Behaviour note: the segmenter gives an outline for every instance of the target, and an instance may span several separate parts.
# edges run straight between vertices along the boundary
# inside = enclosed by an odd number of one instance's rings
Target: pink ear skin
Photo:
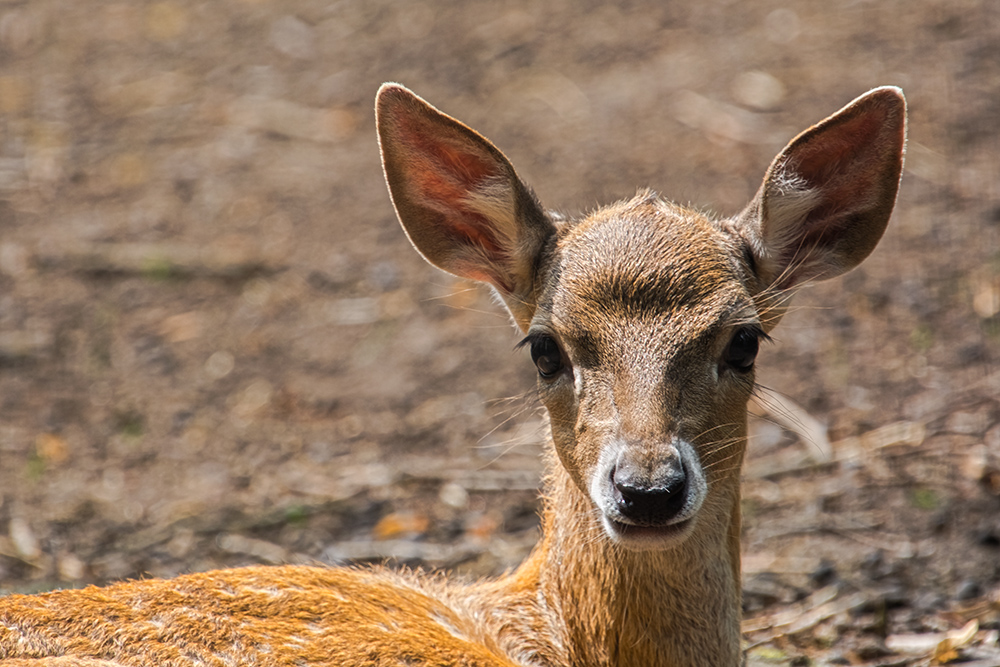
[[[396,114],[388,121],[394,125],[391,131],[406,164],[402,187],[413,204],[424,208],[429,216],[436,212],[436,222],[443,227],[443,234],[482,248],[492,257],[501,252],[499,244],[491,232],[486,219],[465,204],[467,193],[490,181],[502,177],[501,165],[463,146],[448,145],[453,137],[436,135],[419,116]]]
[[[754,256],[759,278],[770,291],[782,291],[811,280],[825,280],[852,269],[871,253],[885,230],[894,205],[902,170],[906,131],[906,104],[900,89],[885,86],[868,92],[820,123],[799,135],[775,158],[755,199],[739,220]]]
[[[490,284],[498,290],[519,323],[528,313],[537,254],[555,230],[528,189],[524,186],[506,157],[489,141],[460,122],[439,111],[398,84],[384,84],[376,99],[376,117],[386,178],[397,214],[411,242],[430,263],[452,274]]]

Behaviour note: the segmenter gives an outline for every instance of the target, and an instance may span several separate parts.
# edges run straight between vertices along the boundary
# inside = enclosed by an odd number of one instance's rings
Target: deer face
[[[553,441],[563,466],[596,507],[607,536],[626,547],[641,550],[669,547],[685,538],[696,524],[699,512],[717,486],[733,479],[742,457],[746,402],[753,387],[753,361],[762,330],[752,297],[745,284],[750,270],[732,254],[733,239],[700,216],[646,195],[599,211],[580,222],[564,225],[542,271],[539,304],[525,338],[537,367],[540,395],[550,413]]]

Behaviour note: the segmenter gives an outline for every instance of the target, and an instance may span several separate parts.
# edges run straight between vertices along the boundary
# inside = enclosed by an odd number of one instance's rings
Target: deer
[[[537,392],[549,418],[540,541],[522,564],[507,575],[476,581],[451,581],[448,576],[380,567],[254,566],[0,598],[0,664],[7,666],[304,665],[631,666],[714,667],[741,665],[740,472],[747,444],[747,403],[755,389],[755,359],[799,286],[844,274],[871,254],[887,226],[900,183],[906,137],[906,102],[898,87],[877,87],[794,138],[773,160],[756,195],[740,213],[722,219],[684,208],[647,191],[575,218],[547,212],[494,143],[398,84],[386,83],[377,91],[376,122],[385,176],[397,216],[414,248],[431,264],[458,277],[487,284],[504,304],[537,370]]]

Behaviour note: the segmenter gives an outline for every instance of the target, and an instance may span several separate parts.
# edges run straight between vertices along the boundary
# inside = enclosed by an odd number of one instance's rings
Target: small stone
[[[970,579],[966,579],[961,582],[956,589],[955,598],[956,600],[963,601],[977,598],[982,595],[982,589],[978,582]]]
[[[179,529],[168,542],[166,546],[166,550],[172,557],[180,559],[189,556],[196,544],[196,536],[193,531],[186,529]]]
[[[778,44],[786,44],[795,40],[799,35],[801,31],[800,20],[796,12],[787,8],[778,8],[769,13],[764,22],[767,38],[771,41]]]
[[[734,97],[740,104],[763,111],[771,110],[778,107],[785,97],[785,88],[781,81],[775,77],[765,72],[755,70],[744,72],[738,75],[733,83],[732,93]]]
[[[439,498],[444,504],[457,509],[463,509],[467,507],[469,500],[469,494],[461,485],[454,482],[448,482],[443,485],[439,492]]]
[[[313,28],[295,16],[287,15],[278,19],[272,24],[269,37],[271,45],[282,54],[300,60],[309,60],[315,58],[315,32]]]
[[[220,379],[231,373],[235,366],[235,358],[230,352],[222,350],[213,353],[205,363],[204,368],[205,373],[212,379]]]
[[[38,541],[28,522],[18,516],[10,520],[9,529],[9,535],[12,543],[19,556],[28,561],[33,561],[41,556],[41,549]]]
[[[252,414],[263,408],[270,402],[273,392],[271,384],[267,380],[259,379],[247,386],[235,407],[235,411],[239,414],[245,416]]]
[[[355,298],[344,298],[331,303],[327,307],[328,319],[335,325],[344,326],[370,324],[379,320],[380,316],[380,305],[377,299],[366,297],[359,297]]]
[[[83,578],[86,568],[86,564],[80,559],[72,554],[65,554],[60,556],[57,562],[57,567],[60,578],[64,581],[77,581]]]

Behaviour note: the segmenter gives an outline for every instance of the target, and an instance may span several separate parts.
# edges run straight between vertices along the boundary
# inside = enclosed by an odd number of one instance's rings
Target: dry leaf
[[[934,650],[942,641],[943,637],[942,633],[934,632],[935,633],[911,634],[907,633],[888,636],[885,641],[886,647],[894,652],[914,654],[927,654]]]
[[[50,433],[42,433],[36,437],[35,444],[37,454],[47,463],[60,463],[65,461],[68,457],[68,446],[64,438],[58,435]]]
[[[383,540],[395,537],[404,534],[423,534],[429,526],[429,518],[424,514],[412,512],[394,512],[380,519],[373,529],[373,534],[376,539]]]
[[[484,515],[474,516],[469,518],[466,523],[466,534],[477,540],[487,540],[494,534],[499,527],[499,520],[490,514],[482,514]]]
[[[932,659],[933,663],[938,664],[944,664],[952,662],[958,658],[960,654],[958,649],[967,644],[973,639],[978,631],[979,625],[977,619],[972,619],[962,628],[956,631],[949,632],[943,640],[939,642],[934,651]]]

